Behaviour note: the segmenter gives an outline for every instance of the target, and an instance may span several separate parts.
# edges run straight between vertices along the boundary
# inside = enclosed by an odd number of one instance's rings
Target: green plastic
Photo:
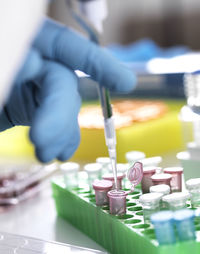
[[[200,219],[195,220],[195,224],[197,235],[197,240],[190,242],[179,242],[173,245],[159,246],[155,236],[154,230],[152,225],[144,223],[142,213],[142,207],[139,205],[138,200],[140,194],[140,190],[138,189],[133,193],[127,197],[127,215],[118,216],[110,215],[108,207],[97,207],[95,203],[95,195],[87,188],[82,188],[66,189],[64,181],[60,176],[52,181],[53,195],[58,215],[65,219],[86,234],[91,238],[101,245],[111,253],[116,254],[186,254],[190,253],[195,254],[200,254]]]

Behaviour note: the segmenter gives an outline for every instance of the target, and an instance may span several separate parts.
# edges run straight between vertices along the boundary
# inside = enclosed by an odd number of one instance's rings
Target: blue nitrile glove
[[[103,49],[94,44],[73,31],[63,26],[48,19],[46,19],[43,26],[33,44],[24,66],[18,75],[9,99],[0,116],[0,129],[1,131],[16,125],[26,125],[31,126],[30,131],[30,138],[35,146],[36,154],[39,160],[43,162],[48,162],[55,158],[62,160],[67,160],[72,155],[79,145],[80,133],[77,119],[81,102],[78,90],[78,79],[73,70],[78,69],[88,74],[102,85],[113,91],[124,92],[129,92],[135,85],[136,81],[133,73],[114,59]]]

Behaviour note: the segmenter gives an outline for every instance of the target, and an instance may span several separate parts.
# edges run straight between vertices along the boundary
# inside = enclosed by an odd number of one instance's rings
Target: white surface
[[[13,207],[6,211],[7,212],[0,213],[0,223],[2,232],[12,233],[51,241],[55,241],[68,244],[76,245],[88,248],[97,249],[102,251],[106,251],[103,248],[77,229],[61,218],[57,217],[56,212],[54,205],[54,202],[51,196],[51,191],[50,186],[47,190],[31,199],[26,201],[15,207]]]

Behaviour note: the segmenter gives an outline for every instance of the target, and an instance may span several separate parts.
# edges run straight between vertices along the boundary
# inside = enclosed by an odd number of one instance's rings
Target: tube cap
[[[175,193],[174,193],[167,195],[162,198],[163,201],[168,203],[172,202],[181,201],[185,201],[185,203],[190,196],[189,193],[183,192],[177,192]]]
[[[172,178],[172,175],[170,174],[165,173],[161,173],[159,174],[155,174],[152,176],[151,177],[152,180],[154,181],[167,180]]]
[[[189,209],[183,209],[181,210],[175,211],[174,214],[174,219],[176,222],[180,222],[184,220],[191,219],[193,219],[195,215],[194,211],[193,211]]]
[[[165,195],[170,193],[170,189],[169,185],[163,184],[158,184],[160,185],[155,185],[150,187],[150,192],[153,193],[161,193]]]
[[[188,190],[195,189],[196,188],[200,188],[200,178],[193,178],[186,181],[186,186]]]
[[[143,152],[137,151],[131,151],[126,153],[126,158],[129,162],[133,162],[144,159],[145,158],[145,154]]]
[[[113,184],[111,181],[107,180],[102,180],[96,179],[93,183],[93,189],[96,190],[103,190],[107,191],[105,190],[110,190],[112,188]]]
[[[141,181],[143,176],[143,166],[141,162],[135,162],[133,166],[129,169],[127,173],[127,177],[132,184],[134,186],[138,185]]]
[[[149,203],[153,202],[153,203],[158,201],[161,200],[161,199],[163,195],[162,193],[147,193],[142,195],[141,195],[139,199],[139,201],[143,204]]]
[[[72,162],[65,162],[67,163],[62,163],[60,166],[61,171],[65,173],[73,172],[77,172],[79,170],[80,166],[78,163]]]
[[[84,166],[84,170],[89,174],[91,174],[96,173],[100,171],[102,166],[100,163],[89,163]]]
[[[164,170],[164,173],[170,173],[168,174],[173,173],[177,173],[182,174],[183,172],[183,168],[181,167],[167,167],[169,168],[164,168],[163,172]]]
[[[105,180],[112,180],[113,182],[114,178],[114,177],[113,173],[108,173],[106,174],[105,174],[101,177]],[[123,173],[118,173],[117,175],[117,179],[120,180],[124,178],[125,176],[125,174]]]

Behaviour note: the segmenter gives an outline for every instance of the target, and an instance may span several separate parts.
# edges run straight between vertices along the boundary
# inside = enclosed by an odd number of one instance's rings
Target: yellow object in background
[[[125,162],[125,153],[131,150],[139,150],[144,152],[148,157],[150,156],[161,155],[167,152],[177,149],[181,150],[183,146],[180,123],[178,119],[178,114],[184,103],[183,101],[165,101],[169,109],[169,111],[159,118],[150,120],[146,122],[138,122],[134,123],[129,126],[121,128],[117,130],[117,154],[118,162]],[[28,127],[15,127],[0,133],[0,156],[3,157],[27,158],[33,159],[34,155],[34,149],[28,137]],[[96,158],[102,156],[107,156],[107,148],[105,144],[104,132],[103,129],[85,129],[81,129],[81,144],[77,151],[71,160],[84,162],[95,161]]]

